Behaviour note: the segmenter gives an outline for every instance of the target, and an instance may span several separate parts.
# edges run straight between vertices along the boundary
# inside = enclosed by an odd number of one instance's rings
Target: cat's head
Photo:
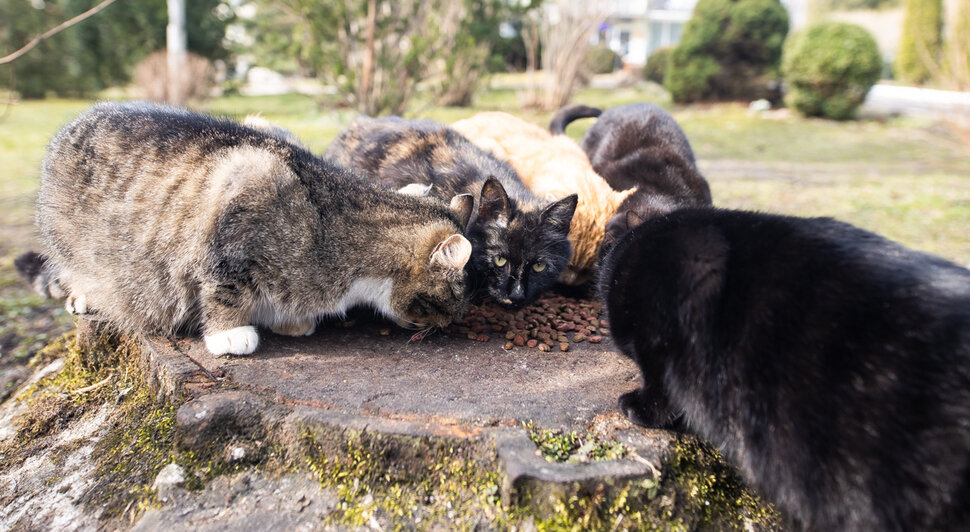
[[[389,315],[394,316],[397,323],[405,327],[422,329],[443,327],[464,314],[467,306],[468,286],[468,274],[465,268],[472,254],[472,244],[459,231],[466,225],[472,209],[472,199],[470,195],[465,194],[454,197],[451,203],[451,210],[455,215],[456,224],[438,223],[418,228],[412,237],[414,254],[406,270],[401,272],[395,280],[390,301],[392,307]]]
[[[483,185],[475,218],[467,231],[474,248],[471,269],[476,289],[483,290],[501,304],[518,306],[527,304],[537,299],[541,293],[553,286],[569,262],[571,251],[568,235],[571,221],[577,205],[577,196],[574,194],[535,210],[526,211],[519,208],[511,201],[502,184],[491,176]]]
[[[622,236],[635,227],[641,224],[645,218],[635,210],[625,210],[619,212],[609,219],[605,227],[605,234],[600,246],[599,254],[600,258],[599,262],[602,266],[605,258]]]

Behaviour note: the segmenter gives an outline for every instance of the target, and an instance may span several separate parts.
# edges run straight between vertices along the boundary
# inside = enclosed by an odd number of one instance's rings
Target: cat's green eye
[[[495,255],[497,256],[494,256],[493,260],[496,266],[501,267],[505,266],[508,260],[504,257],[499,255]]]
[[[547,266],[548,265],[544,262],[537,262],[532,265],[533,270],[536,272],[541,272],[545,270]]]

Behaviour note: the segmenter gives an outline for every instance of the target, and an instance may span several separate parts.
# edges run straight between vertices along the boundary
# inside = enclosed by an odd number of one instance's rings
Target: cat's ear
[[[457,218],[463,231],[466,229],[474,207],[474,197],[470,194],[460,194],[454,196],[450,202],[450,208]]]
[[[720,297],[725,279],[730,245],[722,233],[714,227],[705,227],[695,230],[686,231],[679,235],[675,235],[683,254],[681,258],[682,263],[678,288],[681,326],[686,330],[693,331],[707,330],[709,318]]]
[[[399,194],[421,197],[427,196],[430,192],[433,186],[433,184],[426,185],[418,183],[412,183],[397,190]]]
[[[453,270],[462,270],[470,258],[472,250],[472,245],[465,237],[459,234],[453,234],[441,242],[438,243],[431,255],[429,262],[431,265]]]
[[[508,196],[502,184],[494,176],[489,176],[482,187],[478,213],[478,219],[484,223],[490,223],[507,224],[510,213],[510,204]]]
[[[577,194],[571,194],[551,204],[544,209],[540,217],[541,223],[546,225],[550,225],[558,232],[564,235],[568,234],[572,218],[575,212],[578,200]]]
[[[643,217],[633,210],[627,210],[625,214],[625,219],[628,229],[631,229],[643,223],[644,219]]]

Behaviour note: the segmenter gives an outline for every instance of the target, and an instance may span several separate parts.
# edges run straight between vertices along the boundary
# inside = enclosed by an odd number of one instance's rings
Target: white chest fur
[[[261,300],[252,314],[251,323],[268,326],[276,326],[319,317],[332,316],[343,317],[350,308],[358,305],[369,306],[381,314],[392,319],[397,318],[391,307],[390,301],[393,284],[391,278],[379,278],[365,277],[353,281],[347,289],[336,302],[325,304],[312,311],[311,315],[297,315],[291,310],[280,308],[272,298],[266,296]]]
[[[322,313],[329,315],[343,315],[351,308],[357,305],[366,305],[372,307],[384,316],[393,317],[394,315],[390,302],[393,283],[390,278],[376,278],[364,277],[354,281],[333,308],[327,309]]]

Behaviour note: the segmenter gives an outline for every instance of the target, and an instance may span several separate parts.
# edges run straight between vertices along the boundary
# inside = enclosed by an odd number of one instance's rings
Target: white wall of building
[[[637,66],[644,65],[650,53],[659,48],[674,45],[679,41],[685,23],[690,19],[697,0],[614,0],[610,5],[612,15],[607,19],[608,29],[597,40],[603,39],[609,47],[618,53],[626,64]],[[790,31],[795,31],[807,22],[809,0],[780,0],[789,12]]]

